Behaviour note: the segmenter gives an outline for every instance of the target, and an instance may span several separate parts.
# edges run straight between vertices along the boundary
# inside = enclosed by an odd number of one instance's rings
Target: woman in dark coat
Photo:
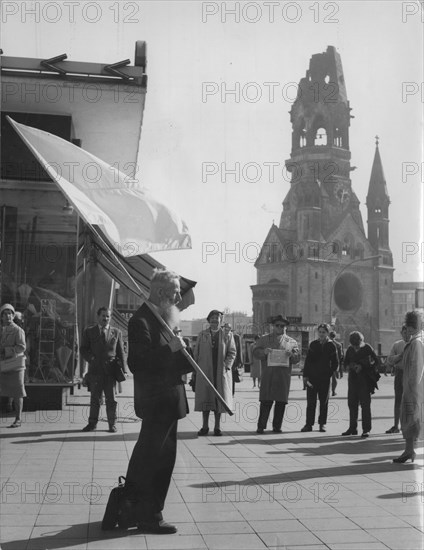
[[[325,323],[318,325],[318,334],[319,338],[311,342],[305,361],[303,376],[307,391],[307,400],[306,423],[301,432],[311,432],[314,424],[316,405],[318,396],[320,404],[320,411],[318,419],[319,429],[320,432],[325,432],[325,425],[327,421],[330,386],[332,375],[336,372],[339,365],[336,345],[330,340],[329,335],[330,327]]]
[[[348,402],[350,421],[348,430],[341,435],[345,436],[352,435],[357,435],[357,425],[359,404],[361,405],[362,415],[362,426],[363,432],[361,437],[368,437],[371,430],[371,396],[378,387],[377,384],[379,378],[378,369],[380,365],[380,361],[373,348],[368,344],[364,342],[364,337],[361,332],[353,331],[349,337],[350,345],[346,352],[344,363],[348,371]]]
[[[262,370],[262,375],[259,395],[260,405],[257,433],[262,434],[266,428],[269,416],[273,404],[275,401],[273,421],[273,433],[281,433],[281,427],[290,389],[292,364],[296,364],[300,359],[297,341],[285,334],[288,320],[279,315],[271,319],[273,329],[271,333],[264,335],[257,341],[253,350],[254,358],[261,360]],[[279,352],[274,355],[274,351]]]

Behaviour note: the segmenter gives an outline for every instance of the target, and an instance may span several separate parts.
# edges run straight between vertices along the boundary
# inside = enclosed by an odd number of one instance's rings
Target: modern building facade
[[[47,59],[20,58],[1,56],[2,100],[1,129],[0,230],[0,303],[11,302],[22,315],[27,342],[26,386],[29,399],[25,401],[38,408],[60,408],[63,388],[72,387],[80,375],[79,336],[84,327],[95,322],[97,309],[101,306],[114,307],[117,282],[140,300],[140,289],[147,294],[153,269],[162,265],[146,255],[119,259],[112,249],[100,239],[96,227],[85,223],[14,131],[7,119],[7,115],[17,122],[49,132],[75,144],[127,175],[129,180],[136,181],[139,174],[137,162],[147,86],[145,41],[136,42],[134,66],[128,60],[103,64],[68,61],[64,55]],[[100,167],[93,162],[84,166],[84,177],[89,181],[98,181]],[[124,328],[127,321],[122,315],[115,315],[114,324]],[[62,175],[72,183],[72,162],[69,162],[69,173]],[[183,292],[194,285],[182,281]]]
[[[349,143],[349,129],[352,118],[340,56],[333,46],[329,46],[325,52],[313,55],[305,77],[300,80],[299,92],[290,112],[292,131],[292,150],[285,167],[291,174],[290,189],[285,197],[279,225],[272,224],[255,265],[257,272],[257,284],[252,286],[254,323],[260,326],[266,325],[268,317],[276,313],[300,317],[307,327],[324,321],[331,322],[345,344],[351,331],[360,330],[374,347],[380,344],[386,350],[393,339],[392,312],[393,261],[389,243],[389,197],[377,138],[366,201],[368,216],[366,233],[351,175],[355,168],[351,163],[351,153]]]
[[[419,295],[424,291],[424,281],[419,282],[393,282],[393,329],[399,331],[403,323],[404,323],[405,313],[414,309],[419,309],[423,311],[424,306],[421,302]]]

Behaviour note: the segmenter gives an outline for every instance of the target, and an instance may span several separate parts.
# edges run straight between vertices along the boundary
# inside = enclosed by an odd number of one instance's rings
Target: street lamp
[[[335,278],[332,285],[330,293],[330,325],[332,325],[332,302],[333,294],[336,282],[337,282],[344,271],[354,263],[367,261],[380,258],[383,257],[380,255],[369,256],[371,257],[362,258],[358,258],[353,260],[342,268]]]

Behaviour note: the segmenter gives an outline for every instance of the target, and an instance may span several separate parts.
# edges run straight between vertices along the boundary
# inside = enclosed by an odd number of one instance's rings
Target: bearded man
[[[128,330],[128,366],[134,376],[134,393],[135,413],[142,421],[141,431],[129,462],[125,485],[135,508],[138,528],[145,533],[171,534],[177,531],[176,527],[164,522],[162,512],[171,479],[176,457],[178,419],[185,417],[188,412],[188,407],[182,375],[192,371],[192,367],[181,351],[186,347],[182,338],[178,336],[170,337],[153,313],[150,308],[154,308],[174,331],[178,325],[179,311],[176,306],[181,301],[179,275],[166,269],[155,270],[151,282],[151,288],[148,300],[149,306],[145,303],[140,307],[129,321]]]

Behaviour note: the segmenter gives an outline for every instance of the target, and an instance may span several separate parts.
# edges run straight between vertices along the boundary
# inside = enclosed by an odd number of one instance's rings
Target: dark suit
[[[320,405],[320,410],[318,420],[319,425],[325,425],[327,421],[330,383],[332,375],[337,369],[339,365],[336,346],[331,340],[327,340],[323,345],[319,340],[314,340],[310,344],[305,361],[303,376],[308,378],[313,387],[307,386],[307,399],[306,424],[310,426],[314,425],[317,399],[319,397]]]
[[[129,346],[128,363],[129,368],[134,375],[134,398],[136,415],[143,419],[139,438],[135,446],[130,460],[126,477],[126,483],[131,499],[137,503],[137,516],[140,521],[162,521],[162,512],[171,479],[176,457],[178,419],[185,417],[188,411],[188,407],[182,375],[193,370],[181,351],[173,353],[167,344],[170,339],[147,305],[143,304],[128,322],[128,342]]]
[[[331,340],[335,345],[336,346],[337,354],[339,365],[338,371],[339,373],[339,377],[342,378],[343,374],[343,351],[341,343],[334,339],[335,340]],[[337,371],[336,371],[332,373],[331,389],[333,394],[334,394],[337,386]]]
[[[82,357],[89,363],[88,372],[89,385],[91,394],[89,420],[89,424],[97,425],[102,395],[104,391],[106,402],[106,410],[109,426],[113,426],[116,421],[116,414],[117,402],[115,399],[115,379],[111,376],[109,368],[110,361],[116,357],[120,359],[124,366],[124,360],[122,339],[122,335],[119,329],[112,327],[107,328],[103,338],[100,327],[96,324],[87,328],[83,332],[80,350]]]
[[[233,336],[236,348],[236,356],[233,363],[232,368],[232,394],[235,395],[235,383],[240,382],[240,378],[238,368],[241,368],[243,365],[243,356],[240,336],[233,332]]]

